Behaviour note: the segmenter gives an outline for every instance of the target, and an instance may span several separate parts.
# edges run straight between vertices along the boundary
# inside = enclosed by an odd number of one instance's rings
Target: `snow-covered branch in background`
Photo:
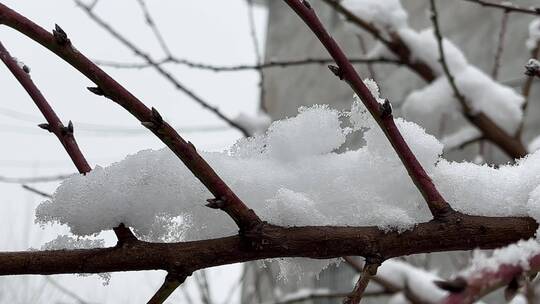
[[[491,256],[487,257],[485,253],[479,251],[475,251],[471,266],[459,274],[454,281],[455,288],[443,302],[448,304],[461,303],[471,303],[500,287],[511,284],[512,280],[517,280],[521,274],[534,273],[540,271],[540,245],[537,239],[531,239],[527,241],[520,241],[507,247],[495,250]]]

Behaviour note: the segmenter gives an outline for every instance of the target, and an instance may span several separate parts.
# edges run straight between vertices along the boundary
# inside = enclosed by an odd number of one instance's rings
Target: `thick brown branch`
[[[403,138],[394,121],[391,111],[391,106],[387,100],[385,104],[380,104],[371,93],[364,83],[355,69],[339,46],[326,30],[320,21],[312,8],[306,1],[294,0],[285,0],[286,3],[298,14],[314,33],[337,63],[338,67],[333,67],[333,72],[341,79],[347,82],[352,89],[360,98],[367,109],[371,114],[384,132],[409,174],[414,183],[421,193],[426,201],[430,210],[434,217],[443,217],[452,211],[452,209],[436,188],[432,181],[416,158]]]
[[[26,18],[0,3],[0,23],[10,27],[29,37],[54,53],[71,65],[97,85],[99,91],[128,111],[170,148],[215,197],[224,202],[221,207],[236,223],[241,231],[248,231],[259,225],[261,221],[255,213],[245,205],[200,155],[192,144],[184,140],[168,123],[164,121],[155,109],[151,110],[122,86],[72,46],[70,41],[60,43],[53,35]]]
[[[86,273],[150,270],[161,269],[178,273],[191,273],[199,269],[227,264],[271,258],[286,257],[329,258],[348,256],[378,257],[386,259],[398,256],[420,253],[459,250],[469,250],[475,248],[490,249],[500,247],[533,236],[539,225],[531,218],[492,218],[464,215],[445,223],[435,220],[417,225],[414,229],[401,233],[384,231],[374,227],[298,227],[286,228],[263,224],[261,228],[260,238],[251,243],[240,236],[190,242],[174,243],[149,243],[137,240],[126,246],[96,249],[20,252],[8,252],[0,253],[0,275],[41,274]]]

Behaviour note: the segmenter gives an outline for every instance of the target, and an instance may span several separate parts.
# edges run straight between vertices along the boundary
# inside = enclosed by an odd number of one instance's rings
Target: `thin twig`
[[[153,18],[148,9],[145,1],[143,0],[136,0],[140,7],[144,15],[145,20],[148,26],[150,27],[162,49],[165,55],[169,57],[172,56],[171,52],[164,39]]]
[[[24,189],[36,194],[37,194],[43,197],[48,198],[52,198],[52,195],[48,193],[44,192],[33,187],[29,186],[25,184],[21,185]]]
[[[182,59],[174,57],[169,57],[155,62],[159,65],[168,64],[176,64],[196,69],[206,70],[214,72],[231,72],[255,70],[262,70],[272,68],[286,68],[295,66],[312,65],[327,65],[335,62],[330,58],[313,58],[282,60],[272,60],[259,64],[252,65],[246,64],[227,66],[212,65],[210,64],[194,62],[186,59]],[[133,63],[117,62],[98,60],[93,60],[97,65],[123,69],[142,69],[152,67],[152,65],[148,63]],[[394,64],[398,65],[402,62],[398,60],[381,57],[375,58],[353,58],[349,61],[354,64]]]
[[[540,8],[538,7],[533,7],[527,8],[518,6],[508,1],[498,2],[489,1],[481,0],[463,0],[465,1],[478,4],[482,6],[503,9],[504,11],[511,12],[521,13],[535,15],[540,15]]]
[[[499,69],[500,71],[501,60],[504,48],[505,38],[507,30],[507,26],[509,14],[508,11],[504,11],[502,17],[500,30],[498,38],[498,43],[496,51],[494,58],[494,62],[491,75],[494,80],[498,80]]]
[[[523,116],[519,126],[518,127],[515,137],[520,139],[523,132],[525,121],[526,115],[528,111],[528,107],[530,99],[530,92],[535,79],[535,75],[528,75],[524,82],[522,86],[522,96],[524,97],[524,101],[522,107]],[[531,52],[531,58],[539,59],[540,53],[540,42],[538,42],[535,48]]]
[[[60,181],[65,179],[68,178],[74,174],[61,174],[59,175],[46,176],[26,177],[8,177],[0,176],[0,182],[3,183],[12,183],[21,184],[34,183],[53,182]]]
[[[330,66],[333,73],[341,79],[345,81],[360,98],[363,103],[383,131],[389,141],[406,169],[410,177],[424,198],[432,214],[436,218],[441,218],[455,213],[439,192],[433,182],[407,144],[396,125],[392,113],[392,109],[389,101],[387,99],[383,104],[379,103],[366,86],[355,69],[334,39],[331,37],[322,24],[311,6],[307,1],[293,0],[284,0],[302,19],[314,33],[336,62],[338,66]]]
[[[377,269],[380,264],[379,262],[373,263],[367,261],[364,265],[363,269],[358,280],[355,285],[353,290],[345,299],[343,303],[346,304],[359,304],[362,298],[371,278],[376,275]]]
[[[211,105],[184,85],[169,72],[165,70],[153,59],[151,57],[136,46],[124,36],[119,33],[119,32],[97,15],[87,6],[79,0],[74,0],[77,6],[81,8],[90,18],[92,20],[105,30],[112,36],[128,48],[133,51],[136,55],[144,60],[161,75],[171,83],[174,87],[188,96],[204,108],[212,112],[225,122],[239,131],[245,136],[249,136],[249,133],[247,129],[233,120],[227,117],[216,107]]]
[[[184,275],[180,275],[178,276],[169,274],[165,277],[164,282],[160,288],[156,292],[148,302],[148,304],[160,304],[164,302],[185,280],[188,277]]]
[[[257,65],[261,65],[263,62],[262,53],[259,46],[259,40],[257,36],[256,26],[255,24],[254,7],[253,0],[246,0],[247,4],[248,16],[249,27],[250,31],[250,35],[252,42],[255,55],[256,63]],[[260,109],[266,110],[265,101],[266,92],[264,84],[264,73],[262,69],[258,70],[259,77],[259,81],[260,101],[259,99]]]

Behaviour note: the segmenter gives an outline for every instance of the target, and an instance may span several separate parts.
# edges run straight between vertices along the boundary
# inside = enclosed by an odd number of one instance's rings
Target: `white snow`
[[[535,18],[529,25],[529,36],[526,42],[526,44],[527,48],[531,51],[535,49],[540,41],[540,18]]]
[[[410,288],[414,295],[428,303],[439,303],[447,294],[447,292],[437,287],[434,283],[436,281],[441,280],[436,274],[413,266],[409,264],[395,259],[384,261],[377,271],[377,276],[387,281],[393,285],[398,287],[403,290]]]
[[[382,29],[398,29],[407,25],[407,20],[408,16],[406,11],[403,8],[399,0],[342,0],[342,5],[359,17],[369,23],[371,23]]]
[[[488,257],[484,251],[476,250],[473,253],[473,257],[471,261],[471,265],[465,270],[461,272],[461,276],[470,277],[476,277],[488,272],[495,272],[502,265],[506,265],[519,266],[526,271],[530,269],[530,264],[529,260],[540,253],[540,243],[535,239],[530,239],[528,240],[522,240],[508,246],[493,251],[492,255]]]
[[[469,66],[454,75],[456,84],[460,91],[465,97],[473,113],[478,112],[483,112],[508,133],[513,134],[517,129],[523,116],[521,106],[524,101],[523,96],[517,93],[511,88],[495,81],[474,66]],[[430,84],[421,89],[412,92],[405,100],[403,106],[403,116],[408,119],[420,124],[426,128],[429,132],[436,133],[439,126],[439,122],[444,116],[452,118],[461,113],[461,107],[452,90],[445,76],[441,76]],[[467,124],[463,118],[463,123]]]
[[[370,92],[379,104],[384,104],[385,100],[385,99],[380,97],[380,90],[378,84],[372,79],[368,78],[363,80],[365,84],[370,91]]]
[[[43,250],[50,250],[73,249],[81,249],[96,248],[100,248],[104,247],[104,240],[100,239],[92,239],[76,238],[66,235],[59,235],[58,237],[44,244],[41,248]]]

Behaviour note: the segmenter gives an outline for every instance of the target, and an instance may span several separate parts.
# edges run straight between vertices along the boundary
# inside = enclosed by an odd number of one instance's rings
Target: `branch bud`
[[[154,120],[157,125],[162,125],[163,123],[163,119],[159,112],[153,106],[151,109],[152,115]]]
[[[212,199],[207,199],[207,203],[208,202],[205,206],[206,206],[213,209],[222,209],[225,205],[226,202],[225,199],[219,199],[216,198]]]
[[[341,69],[337,66],[333,65],[328,65],[329,70],[336,76],[339,77],[340,80],[343,80],[343,73]]]
[[[310,9],[312,9],[312,7],[310,3],[306,0],[302,0],[303,5],[307,8]]]
[[[74,130],[74,127],[72,122],[71,119],[68,123],[67,129],[68,133],[73,134]]]
[[[388,117],[392,115],[392,107],[388,99],[385,99],[384,103],[382,104],[380,104],[380,117],[383,119]]]
[[[52,132],[49,124],[47,123],[41,123],[43,124],[38,124],[38,127],[42,129],[46,130],[50,132]]]
[[[87,91],[88,90],[93,93],[99,96],[104,96],[104,92],[101,88],[97,87],[87,87]]]
[[[67,35],[63,29],[57,24],[55,24],[55,28],[52,32],[55,40],[59,45],[66,45],[70,43],[70,41]]]

